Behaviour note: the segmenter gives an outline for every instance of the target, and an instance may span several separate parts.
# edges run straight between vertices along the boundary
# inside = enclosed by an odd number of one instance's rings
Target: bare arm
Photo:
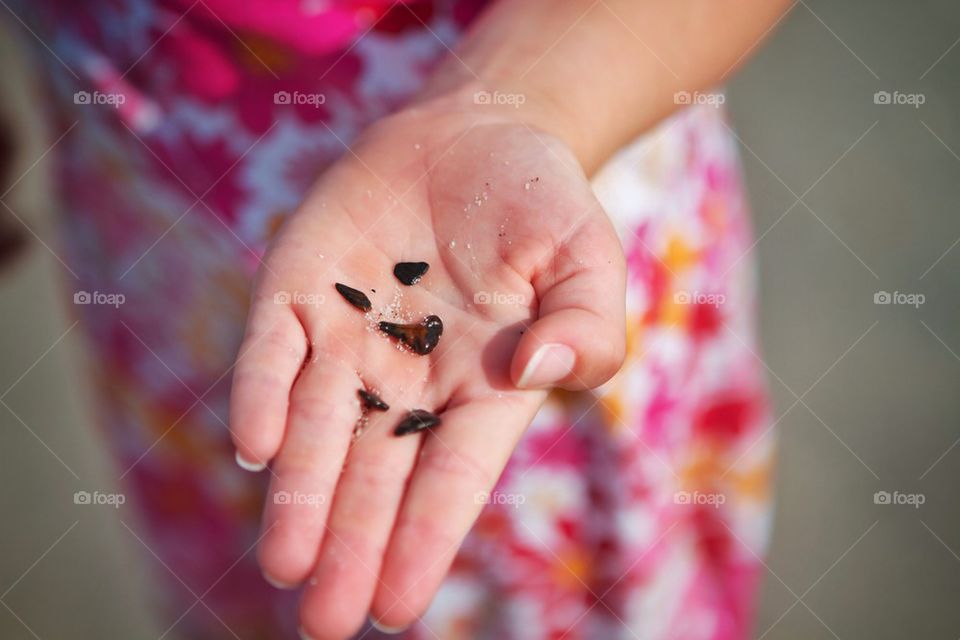
[[[479,19],[456,54],[449,57],[433,78],[426,91],[428,97],[450,92],[470,96],[480,90],[524,97],[517,114],[527,122],[568,142],[588,173],[597,168],[610,154],[677,108],[673,100],[675,92],[703,90],[726,80],[735,67],[745,59],[780,19],[789,5],[787,0],[600,0],[525,0],[521,2],[500,0]]]

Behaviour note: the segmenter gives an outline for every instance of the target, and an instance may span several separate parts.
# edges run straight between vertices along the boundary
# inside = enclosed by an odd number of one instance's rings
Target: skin
[[[257,278],[244,341],[236,364],[231,401],[231,429],[239,457],[249,465],[270,463],[271,482],[257,555],[267,578],[277,585],[303,588],[300,617],[304,635],[318,640],[350,637],[370,615],[384,627],[406,627],[425,611],[471,526],[520,437],[553,386],[582,390],[602,384],[618,370],[624,357],[624,259],[617,235],[590,188],[587,175],[617,148],[674,109],[673,93],[707,88],[747,54],[783,11],[785,3],[768,0],[661,2],[608,0],[602,7],[585,1],[497,2],[476,24],[456,56],[452,55],[410,107],[373,125],[341,160],[322,176],[274,241]],[[402,351],[372,327],[398,294],[404,321],[437,314],[445,327],[438,347],[427,357]],[[520,379],[535,353],[545,344],[565,345],[575,355],[571,369],[531,381]],[[411,408],[440,413],[444,424],[429,432],[397,438],[391,431]],[[392,409],[371,413],[364,433],[350,441],[361,408],[355,390],[364,386],[376,391]],[[398,261],[427,261],[431,268],[419,285],[404,287],[391,274]],[[375,305],[369,318],[348,304],[332,288],[337,281],[365,291]],[[478,90],[525,96],[521,106],[475,103]],[[275,501],[280,492],[310,497],[310,504]],[[621,70],[630,66],[637,81],[624,83]]]

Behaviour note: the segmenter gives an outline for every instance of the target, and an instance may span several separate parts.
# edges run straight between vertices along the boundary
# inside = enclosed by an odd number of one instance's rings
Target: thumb
[[[511,378],[519,388],[544,388],[556,386],[572,390],[593,388],[604,383],[618,371],[625,357],[625,262],[619,239],[606,219],[602,224],[590,222],[577,229],[534,276],[532,282],[540,303],[538,319],[525,331],[514,354],[511,365]]]

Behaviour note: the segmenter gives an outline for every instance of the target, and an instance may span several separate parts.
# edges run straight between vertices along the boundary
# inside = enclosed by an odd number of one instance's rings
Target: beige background
[[[957,271],[960,264],[958,201],[960,194],[960,45],[960,7],[948,1],[822,2],[799,4],[774,39],[732,83],[729,102],[743,145],[744,162],[755,211],[762,292],[762,335],[780,422],[779,509],[755,636],[769,638],[957,638],[960,634],[960,520],[956,506],[960,472],[960,402],[960,336]],[[58,262],[36,242],[32,253],[13,270],[0,274],[0,456],[0,636],[4,638],[157,638],[169,622],[149,623],[139,544],[120,522],[124,512],[74,506],[72,496],[77,489],[108,489],[117,475],[92,442],[77,361],[79,334],[67,331]],[[43,159],[5,202],[19,211],[46,210]],[[0,46],[7,109],[24,100],[10,71],[19,67],[4,36]],[[874,305],[874,293],[881,290],[925,294],[921,308]],[[923,494],[923,506],[874,505],[874,493],[881,490]],[[876,90],[924,94],[922,107],[873,104]],[[23,172],[43,153],[43,144],[24,153]],[[52,243],[50,226],[31,218],[36,234]]]

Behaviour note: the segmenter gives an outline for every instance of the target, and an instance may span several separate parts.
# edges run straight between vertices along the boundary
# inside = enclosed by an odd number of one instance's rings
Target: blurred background
[[[728,100],[740,141],[754,211],[762,300],[760,311],[764,356],[776,402],[780,440],[776,523],[755,632],[757,638],[957,638],[960,634],[960,513],[955,495],[960,482],[960,299],[957,274],[960,267],[960,5],[946,1],[809,2],[799,2],[774,37],[730,84]],[[44,638],[134,638],[160,635],[148,612],[149,593],[137,558],[145,551],[125,527],[122,509],[108,518],[88,519],[69,499],[79,482],[109,490],[117,475],[93,442],[82,377],[82,343],[67,319],[57,260],[33,238],[33,250],[13,267],[0,272],[0,507],[0,639],[36,638],[27,627],[44,629]],[[0,8],[0,106],[21,113],[20,127],[36,130],[16,72],[21,67],[8,32],[22,27]],[[8,200],[16,210],[49,211],[47,140],[25,151],[15,176],[31,169]],[[52,243],[52,227],[42,219],[30,221],[39,238]]]

